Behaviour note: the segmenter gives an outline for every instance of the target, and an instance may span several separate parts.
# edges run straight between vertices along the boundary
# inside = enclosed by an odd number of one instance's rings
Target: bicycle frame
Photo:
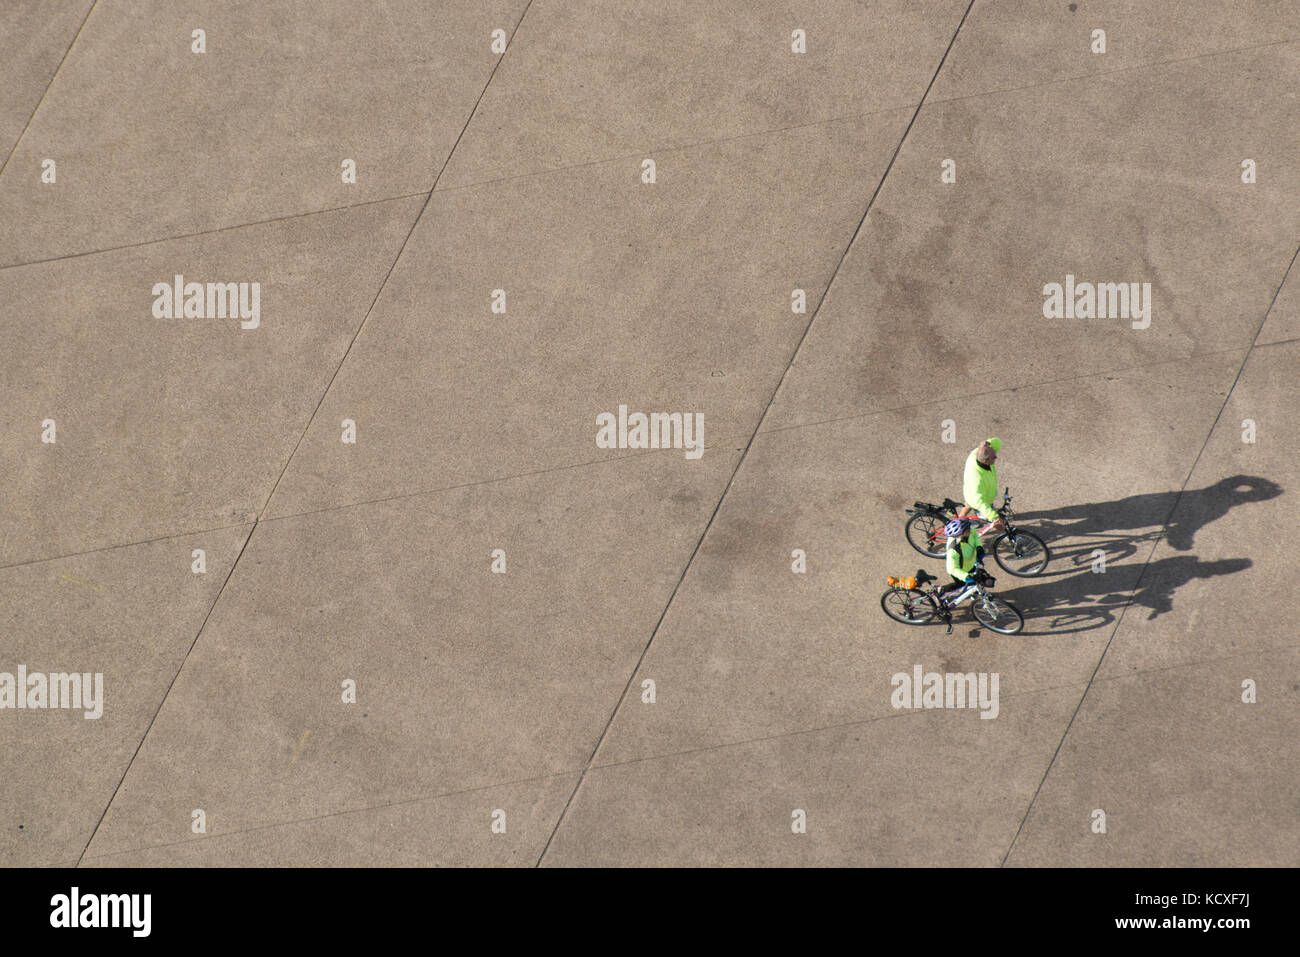
[[[956,608],[965,601],[978,594],[982,597],[984,593],[984,589],[976,583],[967,586],[959,593],[955,597],[949,598],[940,595],[937,588],[935,590],[935,597],[951,608]]]
[[[998,519],[985,523],[975,530],[981,538],[991,532],[998,532],[1001,536],[1013,535],[1015,530],[1012,520],[1014,513],[1010,506],[1011,497],[1008,488],[1004,493],[1002,505],[997,509]],[[932,510],[941,513],[952,513],[955,517],[962,506],[959,502],[956,507],[935,506],[924,503],[917,502],[914,507],[919,510]],[[941,527],[932,532],[929,538],[929,542],[938,542],[947,538]],[[996,529],[995,525],[998,520],[1003,521],[1002,529]],[[977,520],[983,522],[983,518]]]
[[[946,597],[940,593],[940,589],[931,582],[931,594],[940,607],[941,616],[947,625],[950,634],[953,626],[952,612],[968,601],[974,602],[985,602],[993,597],[983,582],[977,581],[967,585],[951,597]],[[985,611],[991,610],[986,607]]]
[[[939,588],[932,579],[928,584],[928,593],[938,607],[940,617],[947,627],[947,634],[952,634],[954,624],[952,612],[967,600],[978,599],[982,600],[989,595],[981,584],[976,582],[966,586],[952,598],[946,598],[941,593]]]

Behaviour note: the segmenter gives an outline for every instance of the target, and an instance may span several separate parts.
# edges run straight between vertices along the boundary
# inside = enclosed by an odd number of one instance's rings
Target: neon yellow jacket
[[[965,504],[974,509],[986,521],[993,521],[998,517],[993,502],[997,495],[998,485],[996,466],[982,466],[977,460],[978,449],[974,449],[969,455],[966,461],[963,486],[963,496]]]
[[[948,572],[953,578],[964,580],[974,569],[976,563],[977,551],[981,544],[980,535],[972,529],[968,541],[963,543],[959,538],[949,538],[946,554],[946,567]]]

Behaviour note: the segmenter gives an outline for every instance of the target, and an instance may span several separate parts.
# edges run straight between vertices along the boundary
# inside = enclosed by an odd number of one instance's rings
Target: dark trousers
[[[953,583],[939,590],[940,596],[946,598],[952,597],[959,593],[966,585],[965,580],[950,576]]]

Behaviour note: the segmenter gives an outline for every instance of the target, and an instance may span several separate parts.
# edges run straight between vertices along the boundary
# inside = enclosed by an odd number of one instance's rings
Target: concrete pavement
[[[1289,4],[970,0],[621,4],[535,0],[424,4],[135,4],[15,3],[0,14],[0,324],[0,467],[0,705],[6,673],[102,675],[102,716],[40,697],[0,711],[0,863],[8,866],[1293,865],[1300,857],[1296,748],[1300,691],[1290,549],[1300,468],[1293,371],[1299,361],[1300,19]],[[1024,611],[1024,632],[998,636],[959,611],[955,628],[903,626],[880,613],[884,576],[943,569],[903,540],[907,506],[958,494],[965,453],[990,434],[1004,438],[998,477],[1055,557],[1039,579],[998,574],[997,591]],[[597,417],[620,412],[626,441],[637,413],[702,417],[704,452],[597,442]],[[995,700],[899,707],[898,686],[914,670],[997,679]],[[1051,283],[1072,290],[1068,316],[1050,314]]]

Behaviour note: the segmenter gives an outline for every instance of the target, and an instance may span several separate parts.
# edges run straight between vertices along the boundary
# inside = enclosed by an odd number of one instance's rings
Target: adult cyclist
[[[1002,447],[1002,439],[989,437],[968,455],[965,465],[963,483],[963,497],[965,505],[957,510],[958,517],[972,519],[977,516],[987,522],[992,522],[995,528],[1001,528],[1004,524],[993,503],[998,491],[998,480],[995,464]]]

